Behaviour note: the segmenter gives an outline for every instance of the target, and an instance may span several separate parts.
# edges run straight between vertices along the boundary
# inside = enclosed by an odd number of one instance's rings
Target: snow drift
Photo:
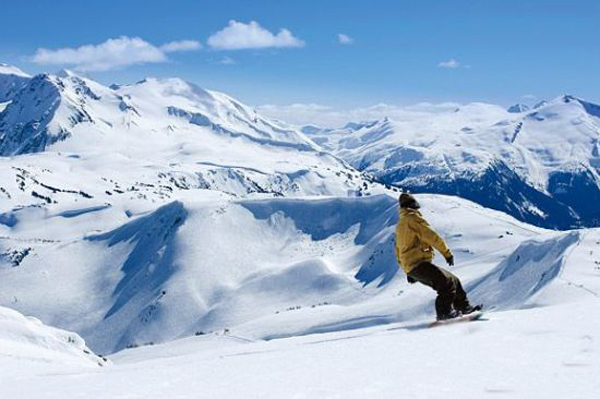
[[[474,282],[466,288],[477,302],[485,303],[486,307],[502,309],[516,308],[534,303],[536,295],[546,286],[558,277],[566,263],[569,254],[572,247],[580,242],[580,234],[576,231],[541,240],[537,239],[524,242],[489,274],[479,280]]]
[[[0,363],[4,369],[3,373],[8,372],[12,366],[18,368],[25,362],[35,362],[41,364],[54,363],[76,365],[81,367],[102,366],[109,364],[107,360],[96,355],[87,348],[82,338],[74,333],[43,325],[39,320],[33,317],[26,317],[16,311],[0,306]]]

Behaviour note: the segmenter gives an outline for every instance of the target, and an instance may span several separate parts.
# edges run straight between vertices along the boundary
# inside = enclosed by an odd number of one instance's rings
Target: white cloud
[[[521,97],[521,98],[527,100],[534,100],[538,97],[536,95],[530,94],[526,94]]]
[[[438,63],[438,67],[444,68],[448,68],[455,69],[460,67],[461,65],[461,63],[457,60],[453,58],[446,61],[441,61],[443,62]]]
[[[227,26],[221,30],[215,33],[208,38],[208,43],[212,48],[222,50],[233,50],[250,49],[271,48],[300,47],[304,46],[305,42],[296,37],[288,29],[281,29],[276,35],[259,25],[255,20],[247,24],[231,20]]]
[[[350,122],[370,121],[382,119],[388,117],[398,121],[412,121],[420,117],[427,119],[432,114],[447,113],[452,114],[462,104],[451,102],[437,104],[429,103],[423,103],[407,106],[400,106],[381,103],[366,107],[343,110],[324,105],[311,103],[307,104],[298,103],[289,105],[261,105],[256,107],[257,111],[268,117],[275,118],[293,124],[299,125],[314,124],[325,127],[340,127]]]
[[[338,39],[338,42],[341,44],[348,45],[353,44],[354,40],[354,39],[349,36],[341,33],[337,35]]]
[[[167,43],[163,46],[158,47],[138,37],[122,36],[118,38],[109,39],[102,43],[96,45],[90,44],[74,48],[67,48],[51,49],[39,48],[32,57],[32,61],[39,64],[62,65],[70,65],[81,71],[102,71],[121,68],[135,64],[168,62],[166,54],[170,52],[194,50],[200,48],[200,43],[190,40]]]
[[[193,40],[182,40],[180,41],[173,41],[160,46],[160,50],[166,53],[173,52],[190,51],[199,50],[202,46],[200,42]]]

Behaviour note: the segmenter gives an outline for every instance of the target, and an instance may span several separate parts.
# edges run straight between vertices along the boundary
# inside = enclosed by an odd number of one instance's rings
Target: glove
[[[445,258],[445,259],[448,265],[450,266],[454,266],[454,257],[455,256],[451,255]]]
[[[407,281],[411,284],[413,284],[417,282],[417,280],[416,280],[410,276],[408,274],[407,277]]]

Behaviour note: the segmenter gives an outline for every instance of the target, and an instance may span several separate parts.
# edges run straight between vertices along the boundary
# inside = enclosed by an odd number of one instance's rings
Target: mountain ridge
[[[8,64],[0,63],[0,103],[10,101],[15,94],[23,88],[32,77],[18,68]]]
[[[600,106],[570,95],[563,95],[545,104],[515,113],[493,106],[474,103],[444,113],[425,113],[421,116],[395,121],[387,118],[372,122],[347,125],[339,129],[322,129],[310,128],[306,132],[313,140],[342,158],[358,169],[373,174],[380,182],[414,191],[458,195],[509,213],[525,221],[547,227],[564,229],[581,226],[597,226],[600,222],[600,213],[591,210],[595,198],[600,198],[600,162],[598,144],[600,140]],[[497,189],[513,185],[522,187],[527,194],[516,207],[507,192],[500,198],[490,202],[492,191],[482,192],[483,183],[497,167],[510,172],[511,178],[504,172],[498,176]],[[556,210],[563,207],[566,212],[539,211],[549,207]],[[586,197],[591,199],[587,205],[580,200],[584,192]]]

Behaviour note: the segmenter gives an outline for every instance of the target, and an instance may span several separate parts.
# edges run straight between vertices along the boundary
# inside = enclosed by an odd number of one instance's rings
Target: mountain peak
[[[123,88],[136,89],[144,89],[159,93],[164,96],[170,96],[174,95],[199,100],[205,100],[212,99],[214,93],[182,79],[175,77],[160,78],[152,77],[147,77],[131,85],[123,85],[119,86],[119,89]]]
[[[518,103],[509,107],[507,110],[510,113],[520,113],[528,111],[530,109],[529,106],[528,106],[524,104]]]
[[[188,86],[192,84],[180,78],[176,77],[145,77],[145,78],[134,83],[134,85],[158,84],[161,85],[177,85]]]
[[[385,123],[389,121],[390,120],[386,117],[382,120],[368,121],[354,122],[350,122],[345,125],[342,129],[346,129],[350,130],[355,131],[365,128],[369,128],[374,126],[379,123]]]
[[[26,78],[30,78],[31,76],[24,72],[20,69],[17,67],[4,63],[0,63],[0,75],[12,75],[21,77]]]
[[[592,116],[600,118],[600,105],[595,104],[580,98],[574,96],[569,94],[566,94],[559,97],[552,101],[553,104],[573,104],[577,106],[582,108],[588,114]]]
[[[11,100],[29,81],[31,77],[16,67],[6,64],[0,63],[0,104]]]
[[[72,71],[67,69],[62,69],[58,71],[53,75],[63,78],[74,77],[80,77]]]

